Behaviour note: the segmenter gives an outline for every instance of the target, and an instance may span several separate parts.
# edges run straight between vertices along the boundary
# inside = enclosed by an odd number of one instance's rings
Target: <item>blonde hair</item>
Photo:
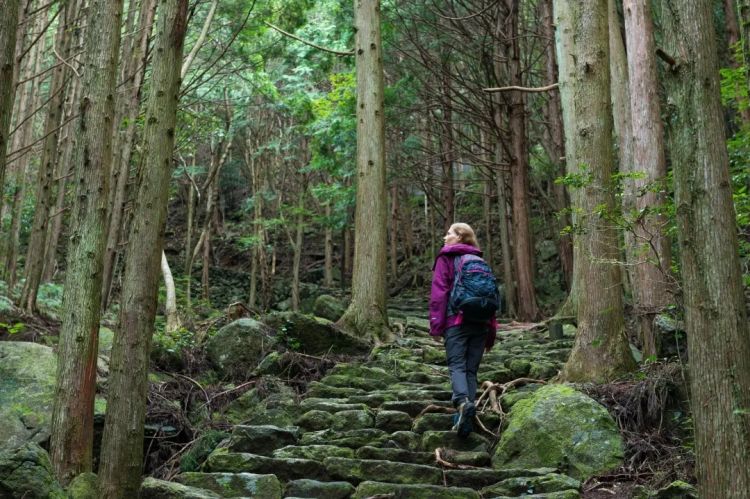
[[[466,244],[479,248],[479,245],[474,231],[468,224],[464,223],[453,223],[450,228],[459,238],[459,242]]]

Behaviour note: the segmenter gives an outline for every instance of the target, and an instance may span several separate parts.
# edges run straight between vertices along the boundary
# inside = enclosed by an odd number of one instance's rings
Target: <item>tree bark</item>
[[[165,331],[168,333],[173,333],[179,330],[183,326],[178,313],[176,299],[176,291],[173,276],[166,255],[162,249],[160,267],[164,281],[166,293],[165,308],[165,314],[166,322]]]
[[[448,57],[447,53],[442,56],[441,68],[441,99],[442,115],[440,119],[440,126],[442,133],[439,139],[441,155],[442,177],[442,200],[444,217],[443,222],[443,233],[447,232],[451,225],[455,222],[455,196],[454,173],[454,135],[453,126],[452,91],[450,83],[450,66],[447,61]]]
[[[688,2],[665,0],[662,4],[662,23],[665,43],[664,50],[675,58],[677,64],[665,75],[670,104],[669,136],[674,178],[678,236],[690,366],[691,403],[694,423],[697,476],[700,495],[745,498],[750,490],[750,334],[742,286],[736,227],[722,107],[711,0],[697,0]]]
[[[324,244],[325,246],[324,277],[324,286],[328,288],[333,288],[333,229],[330,222],[332,211],[330,200],[325,205],[325,217],[327,221],[325,228]]]
[[[188,0],[161,0],[153,60],[153,72],[144,130],[144,167],[140,172],[125,265],[118,332],[115,336],[110,366],[108,406],[102,443],[101,462],[98,475],[100,495],[108,499],[137,497],[139,492],[143,457],[143,438],[148,379],[149,354],[156,310],[160,262],[162,253],[171,173],[183,46],[187,22]]]
[[[135,137],[137,116],[140,110],[141,94],[147,63],[147,50],[156,8],[156,0],[141,0],[139,16],[140,35],[133,42],[129,51],[122,76],[125,87],[124,92],[118,94],[116,120],[114,124],[115,132],[113,151],[112,192],[110,197],[108,231],[103,273],[102,308],[106,310],[109,302],[117,256],[121,248],[121,235],[124,229],[124,211],[127,199],[127,188],[130,177],[131,158]]]
[[[389,237],[390,241],[390,264],[391,278],[394,282],[398,275],[398,236],[400,231],[399,228],[399,210],[398,187],[395,181],[390,190],[391,209]]]
[[[51,188],[53,180],[54,166],[58,156],[58,145],[59,129],[63,113],[64,97],[64,89],[69,71],[67,65],[61,65],[53,70],[49,91],[50,98],[44,128],[44,140],[42,157],[38,169],[35,213],[25,259],[25,282],[18,305],[28,313],[36,313],[36,298],[42,275],[51,199]],[[73,22],[76,13],[75,2],[68,0],[59,6],[64,10],[54,41],[57,52],[65,59],[69,58],[73,31]]]
[[[96,368],[100,310],[102,257],[105,243],[108,185],[111,163],[112,128],[117,59],[120,41],[120,22],[123,5],[122,0],[100,0],[91,3],[85,37],[84,67],[76,135],[78,139],[75,151],[75,193],[63,299],[57,379],[51,426],[50,458],[60,481],[66,483],[78,474],[92,469],[94,399],[96,387]]]
[[[352,281],[352,302],[337,324],[364,337],[384,341],[390,337],[386,307],[387,241],[387,210],[384,114],[384,83],[380,20],[380,0],[354,0],[357,91],[357,187],[355,221],[354,267]]]
[[[517,281],[517,314],[522,321],[532,321],[538,319],[539,311],[536,300],[533,279],[533,250],[532,235],[530,230],[528,162],[528,154],[526,132],[526,118],[523,92],[511,91],[510,96],[509,126],[511,133],[511,155],[510,159],[511,181],[512,216],[514,243],[513,248],[514,252],[515,274]],[[509,38],[507,42],[510,84],[514,86],[522,86],[521,75],[519,30],[519,0],[506,0],[506,7],[509,12],[506,34]]]
[[[0,89],[0,187],[5,186],[6,158],[12,111],[15,82],[14,78],[16,62],[15,58],[16,36],[19,12],[19,0],[0,0],[0,12],[3,13],[0,20],[0,81],[4,82]]]
[[[742,49],[743,61],[745,68],[745,72],[748,88],[748,92],[750,95],[750,68],[750,42],[750,0],[738,0],[740,19],[740,25],[742,44]]]
[[[649,0],[624,0],[623,4],[628,52],[628,71],[631,94],[638,97],[630,99],[630,114],[632,118],[632,172],[641,175],[626,181],[626,197],[634,200],[633,208],[637,217],[633,230],[634,244],[625,246],[629,249],[628,267],[633,269],[633,292],[644,356],[657,356],[657,347],[653,323],[656,316],[670,301],[668,283],[671,264],[670,242],[664,232],[667,222],[663,212],[665,201],[664,195],[667,170],[664,148],[664,133],[659,100],[653,24]]]
[[[571,219],[567,211],[570,206],[567,190],[562,183],[554,182],[552,188],[554,203],[557,211],[558,251],[564,278],[568,290],[572,289],[573,279],[573,249],[571,236],[563,231],[571,225]],[[545,110],[549,136],[548,154],[558,177],[565,176],[565,165],[563,160],[565,156],[563,123],[559,91],[549,92]],[[543,34],[547,40],[545,47],[545,72],[548,83],[557,83],[559,76],[555,49],[555,28],[553,23],[552,0],[543,0],[541,4]]]
[[[634,365],[624,330],[622,295],[618,257],[617,234],[605,217],[615,209],[611,181],[613,161],[612,136],[613,125],[610,104],[610,87],[607,0],[555,0],[556,34],[561,96],[566,136],[567,174],[580,176],[581,183],[571,194],[573,208],[579,212],[575,221],[574,256],[580,272],[578,303],[578,331],[572,352],[560,375],[563,380],[606,382],[632,369]]]

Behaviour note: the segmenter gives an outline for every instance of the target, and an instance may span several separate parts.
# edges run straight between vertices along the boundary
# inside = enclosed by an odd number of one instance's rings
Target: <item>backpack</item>
[[[482,322],[490,320],[501,307],[501,300],[495,276],[487,263],[477,255],[468,254],[459,256],[454,259],[454,279],[448,302],[450,316],[462,311],[465,322]]]

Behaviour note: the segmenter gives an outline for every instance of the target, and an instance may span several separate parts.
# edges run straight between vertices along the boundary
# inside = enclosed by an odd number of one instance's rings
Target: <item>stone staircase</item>
[[[141,491],[144,498],[280,497],[445,499],[517,497],[569,499],[580,497],[580,482],[551,468],[531,469],[492,469],[492,451],[499,432],[500,416],[487,410],[478,415],[484,429],[478,428],[468,438],[460,439],[451,430],[450,384],[442,346],[426,336],[426,319],[402,318],[404,334],[395,343],[375,348],[366,361],[336,365],[321,381],[311,383],[307,393],[297,406],[295,426],[253,425],[252,421],[234,427],[230,438],[221,443],[206,460],[201,472],[179,474],[172,483],[148,478]],[[567,357],[573,339],[548,340],[545,332],[500,332],[496,347],[484,358],[478,381],[507,382],[520,377],[547,379],[554,375]],[[502,398],[504,410],[540,386],[532,384],[510,392]]]

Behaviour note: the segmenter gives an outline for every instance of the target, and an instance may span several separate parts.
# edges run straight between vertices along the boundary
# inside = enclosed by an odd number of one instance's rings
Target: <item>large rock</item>
[[[16,448],[28,441],[41,443],[49,438],[51,416],[57,366],[57,360],[51,348],[34,343],[20,342],[0,342],[0,451]]]
[[[258,380],[254,388],[245,393],[230,404],[223,415],[231,424],[270,424],[288,426],[293,424],[302,412],[296,401],[296,394],[293,389],[284,383],[278,378],[271,376],[264,376]]]
[[[255,369],[266,353],[275,348],[277,341],[268,326],[254,319],[244,318],[235,321],[221,328],[207,343],[207,354],[209,359],[221,374],[233,378],[245,378]]]
[[[276,450],[289,445],[295,445],[298,441],[300,432],[298,427],[279,427],[271,425],[257,425],[251,426],[237,425],[234,428],[231,436],[226,446],[230,452],[243,452],[269,456]]]
[[[493,467],[500,469],[554,467],[582,481],[592,476],[615,468],[621,464],[623,456],[623,443],[616,424],[605,408],[596,401],[567,385],[550,385],[537,390],[531,397],[517,402],[509,414],[509,425],[503,433],[493,456]]]
[[[60,485],[55,479],[50,461],[46,452],[36,444],[29,442],[16,449],[0,452],[0,498],[50,499],[67,499],[68,496]]]
[[[330,295],[323,294],[318,296],[315,300],[313,307],[313,313],[317,316],[333,321],[337,321],[345,313],[345,307],[342,301]]]
[[[141,486],[140,495],[140,499],[209,499],[220,498],[221,496],[209,490],[192,487],[178,483],[159,480],[152,477],[148,477],[143,482]]]
[[[344,332],[338,328],[330,320],[294,312],[279,312],[266,315],[263,320],[276,331],[278,337],[288,348],[308,354],[319,355],[328,353],[343,354],[363,354],[369,351],[370,345],[362,339]]]

